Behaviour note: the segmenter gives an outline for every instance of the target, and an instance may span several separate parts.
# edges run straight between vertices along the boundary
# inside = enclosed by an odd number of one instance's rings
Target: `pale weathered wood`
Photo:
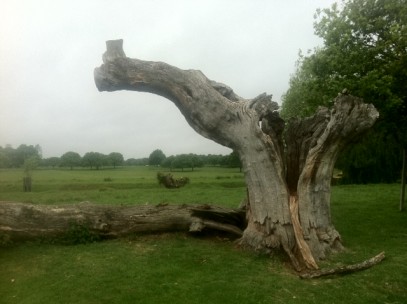
[[[290,206],[291,218],[294,231],[299,252],[301,250],[301,255],[304,260],[306,266],[310,269],[317,269],[319,268],[315,261],[315,260],[309,247],[304,238],[304,234],[299,220],[298,211],[298,197],[294,195],[290,197]]]
[[[244,211],[237,209],[229,209],[206,205],[171,205],[165,204],[151,205],[124,206],[83,203],[68,205],[41,205],[0,201],[0,233],[7,235],[13,241],[26,240],[42,238],[51,238],[64,235],[70,228],[72,224],[84,225],[93,233],[106,238],[115,238],[134,233],[149,233],[169,231],[186,231],[197,232],[196,223],[200,224],[199,231],[212,230],[222,231],[233,234],[237,237],[241,236],[245,226]]]
[[[287,147],[287,179],[290,192],[298,195],[299,205],[299,216],[304,235],[311,250],[316,259],[323,259],[332,251],[338,251],[342,249],[340,235],[332,225],[330,215],[330,203],[331,179],[335,163],[340,151],[353,140],[359,136],[372,125],[378,117],[378,113],[372,105],[366,104],[360,99],[353,96],[340,94],[334,101],[331,109],[321,108],[313,116],[303,119],[293,119],[288,124],[285,135],[285,140]]]
[[[266,251],[282,248],[287,253],[296,269],[307,268],[316,269],[317,265],[312,260],[317,261],[323,259],[332,251],[342,250],[340,235],[332,224],[330,214],[330,183],[335,161],[341,149],[374,124],[378,117],[378,112],[374,107],[353,96],[341,93],[333,102],[331,108],[320,108],[315,115],[304,119],[294,119],[286,123],[279,116],[277,103],[273,102],[270,95],[264,93],[252,99],[245,99],[237,95],[230,87],[207,78],[202,72],[195,70],[182,70],[162,62],[154,62],[128,58],[123,51],[123,40],[107,41],[107,50],[103,57],[103,64],[94,73],[96,86],[101,91],[130,90],[148,92],[168,98],[178,107],[192,128],[202,135],[236,151],[240,156],[248,190],[247,215],[247,226],[239,242],[241,246]],[[298,215],[293,214],[289,207],[290,196],[296,196],[298,200]],[[298,219],[299,224],[293,225],[293,219]],[[200,229],[200,224],[196,223],[194,229]]]
[[[371,258],[360,263],[349,265],[342,266],[334,268],[328,269],[323,269],[315,271],[308,272],[300,274],[300,278],[305,279],[319,278],[323,276],[345,274],[351,273],[367,269],[381,262],[385,258],[385,254],[386,253],[382,252],[377,255]]]

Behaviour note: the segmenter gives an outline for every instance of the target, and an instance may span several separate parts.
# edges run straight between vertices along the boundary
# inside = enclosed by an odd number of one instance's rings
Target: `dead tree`
[[[320,108],[313,116],[303,119],[293,119],[286,122],[279,117],[278,105],[271,100],[271,96],[264,93],[252,99],[245,99],[239,96],[228,86],[209,79],[199,70],[183,70],[165,63],[127,58],[122,48],[123,40],[107,41],[107,50],[103,56],[103,64],[94,71],[95,82],[99,91],[129,90],[154,93],[171,100],[180,110],[191,127],[201,135],[238,152],[242,163],[248,190],[247,216],[248,224],[239,242],[243,246],[268,251],[281,248],[287,253],[296,269],[316,269],[318,260],[324,259],[330,252],[342,249],[340,236],[331,222],[330,205],[331,178],[335,162],[341,149],[373,125],[379,115],[373,105],[364,103],[361,99],[349,95],[341,94],[334,101],[331,108]]]
[[[180,110],[192,128],[202,135],[237,152],[241,160],[247,186],[246,221],[236,216],[235,211],[210,211],[211,207],[196,208],[169,206],[127,208],[91,205],[59,206],[37,206],[0,201],[0,233],[19,238],[29,238],[63,233],[70,221],[86,221],[95,232],[105,236],[119,236],[133,232],[182,230],[199,231],[206,228],[226,231],[238,235],[241,246],[267,252],[282,249],[286,252],[297,270],[318,268],[317,262],[332,252],[342,250],[341,237],[331,222],[330,207],[331,177],[339,151],[373,125],[379,115],[373,105],[364,103],[361,99],[342,93],[333,101],[331,108],[320,108],[313,116],[302,119],[296,118],[286,122],[279,116],[277,103],[273,102],[270,95],[262,94],[252,99],[245,99],[239,96],[228,86],[208,79],[202,72],[195,70],[182,70],[162,62],[154,62],[128,58],[124,53],[122,40],[107,41],[107,50],[103,56],[103,64],[94,71],[95,82],[99,91],[130,90],[148,92],[160,95],[172,101]]]

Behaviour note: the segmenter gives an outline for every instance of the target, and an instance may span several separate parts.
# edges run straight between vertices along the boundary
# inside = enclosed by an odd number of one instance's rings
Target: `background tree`
[[[166,157],[162,150],[158,149],[155,149],[149,156],[149,165],[154,166],[160,166],[162,163],[166,158]]]
[[[11,161],[8,153],[7,152],[6,148],[4,148],[0,146],[0,168],[6,168],[11,167]]]
[[[14,167],[22,167],[24,164],[25,160],[34,157],[38,159],[41,159],[40,150],[39,145],[35,146],[31,145],[22,144],[14,150],[12,149],[8,149],[11,153],[11,159],[13,168]]]
[[[220,166],[222,162],[222,158],[225,156],[219,154],[219,155],[208,154],[205,158],[205,165],[210,166]]]
[[[162,162],[162,166],[166,168],[169,168],[171,172],[173,168],[176,168],[174,167],[175,163],[174,165],[175,156],[171,155],[172,156],[166,157],[166,159]]]
[[[137,159],[133,158],[130,158],[126,160],[125,163],[127,166],[145,166],[149,164],[149,159],[147,158],[141,158]]]
[[[196,168],[202,167],[204,165],[204,161],[203,161],[201,156],[200,156],[196,154],[190,153],[188,154],[181,154],[167,157],[162,164],[163,167],[170,168],[170,170],[175,169],[181,169],[182,172],[183,170],[190,167],[192,172]]]
[[[43,158],[41,162],[41,166],[47,167],[51,167],[54,168],[60,165],[61,161],[61,158],[57,157],[50,157],[48,158]]]
[[[114,166],[115,169],[117,165],[118,166],[119,166],[123,164],[124,160],[124,158],[122,154],[117,152],[113,152],[108,155],[108,160],[110,164]]]
[[[37,143],[34,147],[37,152],[37,154],[40,160],[41,158],[42,160],[43,155],[42,157],[42,147],[38,144]]]
[[[72,171],[75,166],[79,166],[80,165],[82,161],[82,157],[78,153],[71,151],[70,151],[63,154],[60,159],[60,165],[64,167],[70,167],[70,168]]]
[[[371,133],[354,146],[349,147],[341,155],[338,164],[343,169],[345,178],[351,182],[386,182],[395,181],[399,176],[401,164],[400,150],[406,146],[407,122],[406,88],[407,84],[407,0],[352,0],[343,2],[342,7],[335,3],[330,9],[318,10],[316,16],[315,33],[324,40],[324,46],[305,55],[301,54],[297,63],[297,69],[290,81],[290,87],[283,98],[282,114],[285,118],[310,115],[320,105],[329,106],[333,95],[345,88],[353,94],[357,95],[374,104],[380,113],[380,118]]]
[[[107,163],[107,159],[106,155],[103,154],[98,152],[88,152],[83,156],[82,161],[83,165],[86,166],[90,167],[91,169],[96,168],[94,169],[98,170],[104,165]]]
[[[31,192],[32,188],[32,171],[36,169],[38,167],[40,160],[39,156],[35,155],[32,155],[31,157],[25,158],[23,166],[24,171],[23,184],[23,188],[24,192]]]
[[[171,167],[177,169],[181,169],[181,171],[184,171],[184,168],[192,167],[190,161],[190,160],[187,154],[183,154],[179,155],[175,155],[173,161],[172,159]]]
[[[38,145],[34,145],[36,146],[23,144],[14,149],[11,145],[8,145],[4,148],[0,147],[0,167],[14,167],[18,168],[19,167],[23,167],[25,160],[35,156],[39,161],[42,157],[42,148]]]
[[[173,166],[174,168],[178,168],[184,171],[184,168],[191,168],[191,171],[194,171],[194,168],[201,167],[203,166],[203,162],[201,160],[198,155],[190,153],[191,154],[184,154],[176,155],[174,160],[173,162]]]
[[[233,152],[229,154],[227,158],[227,166],[233,168],[239,168],[240,173],[242,169],[242,164],[240,160],[239,154],[235,151],[231,151]]]

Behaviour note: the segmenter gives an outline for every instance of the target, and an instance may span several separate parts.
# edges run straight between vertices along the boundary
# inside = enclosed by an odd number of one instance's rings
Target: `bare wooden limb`
[[[300,278],[304,279],[308,279],[317,278],[324,276],[333,275],[346,274],[355,272],[367,269],[381,262],[385,258],[385,254],[386,253],[382,252],[377,255],[371,258],[360,263],[349,265],[341,266],[336,268],[328,269],[323,269],[316,271],[308,272],[300,275]]]
[[[15,202],[0,202],[0,233],[7,235],[12,241],[27,240],[41,238],[51,238],[64,235],[73,223],[86,226],[89,231],[102,237],[113,238],[124,236],[133,233],[147,233],[175,231],[199,231],[195,228],[197,222],[201,222],[200,231],[210,229],[234,234],[240,236],[244,227],[244,211],[237,209],[230,209],[207,205],[202,206],[196,205],[169,205],[165,204],[155,205],[117,206],[83,203],[68,205],[38,205]],[[205,213],[199,211],[205,208]]]

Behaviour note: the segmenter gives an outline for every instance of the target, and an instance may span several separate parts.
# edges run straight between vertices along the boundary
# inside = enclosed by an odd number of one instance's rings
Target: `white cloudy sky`
[[[160,148],[167,155],[184,153],[215,154],[229,154],[230,150],[204,138],[193,131],[178,110],[170,101],[154,95],[135,92],[98,92],[93,81],[93,68],[102,64],[101,56],[105,49],[105,40],[124,38],[124,49],[128,57],[165,62],[186,69],[199,69],[211,79],[230,85],[238,95],[250,99],[263,92],[273,94],[275,101],[280,102],[281,96],[288,88],[289,75],[293,72],[299,49],[308,50],[322,43],[313,33],[313,14],[317,8],[330,7],[334,0],[120,0],[0,0],[0,147],[10,144],[15,148],[22,144],[41,145],[44,157],[59,156],[68,151],[74,151],[82,154],[92,151],[104,153],[119,152],[126,158],[146,157],[155,149]]]

